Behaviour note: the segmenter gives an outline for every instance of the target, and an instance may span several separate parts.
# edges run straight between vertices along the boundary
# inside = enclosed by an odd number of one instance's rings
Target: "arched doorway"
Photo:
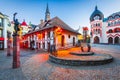
[[[75,37],[73,37],[73,46],[75,46]]]
[[[111,37],[108,38],[108,43],[111,44],[113,44],[113,38]]]
[[[114,42],[115,44],[119,44],[119,37],[117,37],[119,36],[115,37]]]
[[[65,42],[65,38],[63,34],[61,40],[61,46],[64,47]]]
[[[99,37],[97,36],[95,37],[94,38],[94,43],[99,43]]]

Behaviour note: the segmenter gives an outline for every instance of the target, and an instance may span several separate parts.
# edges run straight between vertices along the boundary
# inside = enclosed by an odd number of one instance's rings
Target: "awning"
[[[0,40],[4,40],[4,38],[2,37],[0,37]]]

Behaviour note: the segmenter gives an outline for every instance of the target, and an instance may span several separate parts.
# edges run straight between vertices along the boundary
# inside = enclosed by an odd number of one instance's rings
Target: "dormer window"
[[[115,19],[116,19],[120,18],[117,14],[115,17]]]
[[[100,20],[100,17],[99,16],[95,16],[94,19],[95,20]]]
[[[113,18],[114,17],[109,17],[109,20],[112,20]]]

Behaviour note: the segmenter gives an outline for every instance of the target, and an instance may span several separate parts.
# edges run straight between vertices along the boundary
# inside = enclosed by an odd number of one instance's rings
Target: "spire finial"
[[[49,13],[50,15],[49,8],[48,4],[47,2],[46,13],[46,14]]]
[[[50,14],[49,10],[48,3],[47,3],[45,15],[45,21],[51,20],[50,19]]]
[[[97,5],[95,6],[95,10],[98,10]]]

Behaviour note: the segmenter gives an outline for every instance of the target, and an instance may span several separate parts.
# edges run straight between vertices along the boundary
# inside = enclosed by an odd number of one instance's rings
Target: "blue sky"
[[[94,10],[95,6],[97,5],[99,10],[102,12],[103,12],[104,16],[106,17],[113,13],[118,12],[120,11],[120,0],[0,0],[0,12],[9,16],[11,21],[12,19],[14,11],[18,13],[17,17],[20,23],[21,22],[22,22],[24,18],[26,22],[29,23],[30,21],[34,24],[36,24],[36,25],[40,23],[40,19],[44,19],[45,17],[45,15],[46,5],[48,1],[49,7],[49,9],[51,14],[51,18],[57,16],[70,26],[75,29],[76,29],[80,26],[90,26],[89,19],[90,16]]]

